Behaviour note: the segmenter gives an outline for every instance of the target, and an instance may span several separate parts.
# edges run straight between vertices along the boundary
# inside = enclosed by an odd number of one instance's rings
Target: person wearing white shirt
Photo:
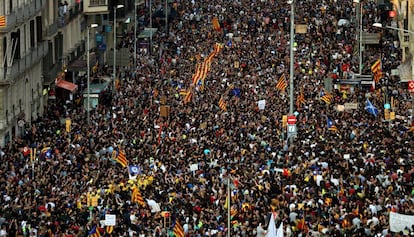
[[[258,225],[256,230],[257,234],[256,236],[259,237],[264,237],[266,236],[266,232],[268,232],[262,227],[262,223],[258,223],[260,224]]]

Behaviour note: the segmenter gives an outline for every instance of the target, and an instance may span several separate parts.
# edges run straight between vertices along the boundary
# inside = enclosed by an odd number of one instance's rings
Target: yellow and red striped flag
[[[173,232],[175,237],[184,237],[185,235],[184,230],[182,226],[178,220],[176,220],[174,225]]]
[[[287,84],[285,74],[282,74],[279,79],[276,85],[276,89],[280,90],[278,91],[283,91],[287,88]]]
[[[113,232],[114,228],[114,226],[106,226],[105,229],[106,233],[111,234]]]
[[[202,69],[202,63],[197,63],[196,66],[195,73],[193,74],[192,81],[193,84],[196,85],[200,77]]]
[[[1,15],[0,18],[0,27],[6,27],[7,26],[6,17],[7,16]]]
[[[142,195],[139,190],[135,185],[132,189],[131,202],[134,203],[138,203],[140,206],[145,207],[146,205],[146,203],[142,196]]]
[[[222,95],[221,97],[218,104],[220,108],[224,111],[227,111],[227,104]]]
[[[238,212],[239,211],[235,208],[233,206],[230,210],[230,218],[231,220],[235,218],[237,216]]]
[[[188,92],[186,89],[181,89],[179,92],[180,95],[185,96],[189,93]]]
[[[118,149],[117,149],[113,151],[112,155],[112,159],[113,159],[123,166],[124,168],[127,167],[128,163],[128,161],[126,157],[125,152],[121,151]]]
[[[187,93],[184,98],[184,104],[186,104],[190,102],[192,98],[193,93],[190,88],[187,92]]]
[[[378,60],[374,62],[375,63],[371,66],[371,70],[373,74],[374,74],[381,71],[382,70],[381,67],[381,59],[379,58]]]
[[[379,84],[378,83],[382,77],[383,75],[384,74],[380,71],[379,71],[375,73],[374,76],[374,80],[375,84]]]
[[[306,100],[305,99],[303,90],[302,89],[297,97],[296,103],[296,107],[299,108],[304,104],[306,103]]]
[[[221,29],[219,21],[217,17],[214,17],[212,20],[212,25],[214,29],[214,30],[219,31]]]
[[[324,89],[322,89],[320,95],[320,99],[326,103],[327,104],[331,104],[333,97],[333,95]]]

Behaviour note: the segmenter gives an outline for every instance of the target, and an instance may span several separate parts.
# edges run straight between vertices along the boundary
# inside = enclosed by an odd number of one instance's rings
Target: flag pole
[[[227,201],[228,199],[227,208],[227,212],[228,224],[227,222],[228,226],[227,237],[230,237],[231,235],[231,220],[230,213],[231,215],[230,206],[231,200],[230,202],[231,197],[230,182],[230,177],[229,175],[227,182],[227,194],[228,196]]]

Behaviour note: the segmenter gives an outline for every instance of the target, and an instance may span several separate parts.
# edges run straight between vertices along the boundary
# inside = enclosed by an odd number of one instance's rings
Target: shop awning
[[[78,87],[76,84],[69,82],[65,80],[59,80],[56,84],[56,86],[70,91],[70,92],[74,92]]]
[[[139,39],[149,38],[153,36],[157,31],[158,28],[144,28],[144,30],[140,32],[140,34],[138,36]]]

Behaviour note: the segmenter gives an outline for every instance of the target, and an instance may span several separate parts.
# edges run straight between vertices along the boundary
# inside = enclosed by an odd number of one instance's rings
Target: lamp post
[[[165,0],[165,27],[166,37],[168,37],[168,0]]]
[[[362,75],[363,55],[363,51],[362,36],[363,29],[362,24],[363,26],[362,16],[362,12],[363,6],[361,2],[361,0],[353,0],[354,3],[357,3],[357,21],[359,21],[357,25],[358,27],[357,31],[358,31],[358,40],[359,66],[359,75]]]
[[[150,30],[151,28],[150,37],[149,53],[151,56],[152,52],[152,26],[153,28],[152,21],[152,0],[149,0],[149,10]]]
[[[117,9],[122,8],[125,6],[123,5],[116,5],[114,8],[114,26],[113,45],[114,49],[113,56],[113,79],[114,87],[115,89],[116,73],[116,33],[116,24],[117,26],[116,17],[116,13]]]
[[[89,125],[90,121],[90,99],[90,29],[98,27],[98,24],[91,24],[91,25],[87,27],[87,67],[87,122]]]
[[[414,34],[414,31],[412,31],[400,28],[388,26],[384,26],[380,23],[374,23],[373,26],[375,27],[388,29],[402,31],[410,34]]]
[[[137,0],[135,0],[134,11],[134,71],[136,70],[137,64]]]
[[[412,31],[400,28],[388,26],[384,26],[380,23],[374,23],[373,26],[375,27],[387,29],[400,31],[414,35],[414,31]],[[412,106],[411,117],[411,122],[413,122],[414,120],[414,95],[412,92],[411,95],[411,102]],[[414,77],[414,61],[412,58],[411,63],[411,81]]]
[[[293,93],[294,91],[294,36],[294,29],[295,25],[294,20],[294,0],[290,0],[287,2],[291,5],[290,20],[290,62],[289,83],[289,114],[292,115],[294,111],[293,105],[294,103]]]
[[[294,113],[294,59],[294,36],[295,38],[294,31],[295,24],[294,21],[295,18],[294,13],[294,5],[295,1],[293,0],[288,0],[288,2],[287,3],[291,5],[290,16],[290,40],[289,44],[290,54],[290,58],[289,85],[289,116],[292,116]],[[288,124],[287,129],[287,134],[286,145],[292,144],[294,137],[296,133],[296,124]]]

